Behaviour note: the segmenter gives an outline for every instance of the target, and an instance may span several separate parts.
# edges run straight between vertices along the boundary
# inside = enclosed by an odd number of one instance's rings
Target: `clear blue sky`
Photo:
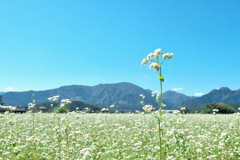
[[[10,0],[8,1],[0,1],[0,62],[1,74],[0,91],[24,91],[30,88],[37,90],[51,89],[66,85],[87,85],[91,86],[103,83],[131,82],[145,89],[159,90],[159,83],[157,79],[157,73],[145,66],[140,65],[142,59],[159,47],[166,53],[174,53],[173,59],[165,62],[162,67],[164,78],[163,91],[175,89],[187,95],[205,94],[214,89],[222,87],[228,87],[233,90],[240,89],[240,9],[240,0],[234,0],[150,0],[68,0]]]

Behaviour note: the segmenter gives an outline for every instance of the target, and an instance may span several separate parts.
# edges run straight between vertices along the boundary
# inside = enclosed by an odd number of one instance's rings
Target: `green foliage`
[[[84,103],[85,102],[77,101],[72,101],[72,103],[68,104],[66,107],[71,111],[76,111],[76,107],[77,108],[79,109],[77,110],[84,111],[87,109],[85,108],[89,108],[90,112],[92,111],[97,112],[98,112],[102,109],[98,107],[93,105]]]
[[[203,109],[202,108],[201,113],[205,114],[207,113],[211,114],[213,113],[213,109],[217,109],[219,110],[218,113],[225,114],[230,114],[235,113],[235,108],[234,110],[233,104],[223,103],[212,103],[205,105]]]
[[[159,75],[158,78],[159,79],[163,82],[164,82],[164,77],[161,75]]]
[[[44,103],[36,104],[35,108],[38,108],[44,106],[42,107],[46,107],[46,112],[55,112],[53,111],[57,109],[56,108],[60,105],[58,103],[54,102],[46,102]]]
[[[211,109],[203,109],[203,111],[202,109],[200,113],[203,114],[212,114],[213,112],[213,110]]]
[[[63,107],[58,107],[56,110],[57,113],[68,113],[69,111],[67,108]]]
[[[180,108],[180,113],[182,114],[186,114],[190,113],[190,110],[189,109],[185,107],[185,110],[181,110]]]

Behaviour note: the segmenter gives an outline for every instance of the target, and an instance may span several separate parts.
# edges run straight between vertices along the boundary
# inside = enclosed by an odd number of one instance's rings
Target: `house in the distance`
[[[7,111],[9,112],[18,113],[25,113],[26,111],[26,107],[18,106],[0,106],[0,113],[3,113]]]

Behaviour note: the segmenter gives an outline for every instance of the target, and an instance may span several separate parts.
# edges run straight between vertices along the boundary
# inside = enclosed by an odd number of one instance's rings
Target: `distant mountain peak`
[[[177,92],[172,90],[168,90],[164,93],[177,93]]]
[[[219,89],[218,90],[228,91],[232,91],[227,87],[222,87]]]
[[[218,89],[214,89],[212,90],[208,93],[213,93],[217,91],[218,91]]]
[[[214,89],[208,93],[215,93],[219,91],[232,91],[227,87],[222,87],[218,89]]]

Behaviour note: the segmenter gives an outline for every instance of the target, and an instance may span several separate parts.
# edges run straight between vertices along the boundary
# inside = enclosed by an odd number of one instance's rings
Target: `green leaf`
[[[158,78],[159,79],[163,82],[164,82],[164,77],[161,75],[159,75]]]

